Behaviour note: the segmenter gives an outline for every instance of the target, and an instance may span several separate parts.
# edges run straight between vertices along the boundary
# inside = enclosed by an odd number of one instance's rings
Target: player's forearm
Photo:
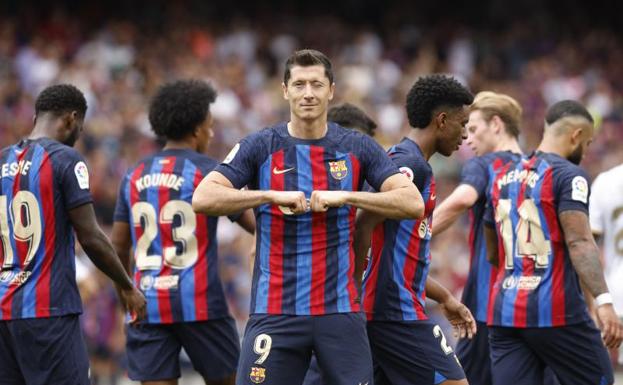
[[[354,278],[359,290],[361,289],[361,283],[366,259],[370,248],[372,232],[375,224],[370,220],[373,218],[368,218],[360,212],[356,222],[354,238],[354,245],[355,261]]]
[[[413,185],[401,187],[389,191],[373,193],[369,192],[352,192],[347,195],[346,203],[361,209],[368,211],[386,218],[399,219],[420,219],[424,214],[424,203],[418,189]]]
[[[433,216],[433,234],[436,235],[441,233],[449,228],[458,218],[464,211],[463,208],[456,204],[450,203],[449,204],[444,201],[439,208],[434,211]]]
[[[436,208],[433,214],[433,221],[434,225],[433,230],[433,234],[438,234],[444,231],[452,225],[457,220],[459,216],[474,205],[478,199],[478,193],[473,186],[466,184],[461,184]]]
[[[608,292],[608,288],[604,278],[603,271],[599,258],[599,250],[593,239],[579,239],[567,243],[571,261],[584,286],[594,298],[601,294]]]
[[[499,263],[498,248],[498,243],[496,231],[494,225],[485,224],[484,228],[484,232],[487,252],[486,254],[488,262],[497,267]]]
[[[427,297],[432,299],[442,304],[446,302],[452,295],[448,289],[447,289],[432,277],[428,276],[426,282],[425,289]]]
[[[79,240],[84,250],[96,267],[104,273],[122,289],[129,290],[133,289],[133,284],[121,261],[117,256],[114,249],[104,234],[99,230],[93,232],[92,236]]]
[[[212,181],[207,181],[207,183],[203,182],[194,192],[192,200],[193,211],[212,216],[218,216],[234,214],[271,202],[270,195],[272,191],[250,190],[240,190],[222,185]]]
[[[111,242],[115,251],[118,256],[120,261],[127,273],[131,276],[132,274],[132,263],[130,251],[131,249],[131,239],[130,228],[128,223],[116,221],[113,225],[111,236]]]

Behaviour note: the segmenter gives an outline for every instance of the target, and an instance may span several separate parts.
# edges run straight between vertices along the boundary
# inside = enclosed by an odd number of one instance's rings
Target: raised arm
[[[144,296],[135,287],[115,251],[112,244],[100,228],[96,220],[95,212],[91,203],[88,203],[69,210],[69,217],[75,230],[78,240],[84,250],[96,267],[107,275],[110,279],[114,281],[118,288],[121,296],[121,300],[130,312],[136,315],[137,319],[141,319],[145,318],[146,304]]]
[[[597,316],[602,329],[604,342],[610,348],[616,348],[620,345],[623,338],[623,331],[613,307],[611,299],[609,300],[608,288],[604,278],[603,271],[599,258],[599,250],[595,242],[590,229],[588,217],[585,212],[577,210],[568,210],[559,214],[560,223],[564,234],[571,261],[583,285],[595,299]]]
[[[421,194],[412,182],[405,176],[401,174],[394,174],[386,179],[381,186],[380,192],[340,191],[313,191],[311,198],[311,209],[314,211],[326,211],[332,207],[340,207],[346,204],[368,211],[386,218],[399,219],[416,219],[421,218],[424,214],[424,203]]]
[[[474,205],[478,199],[478,193],[473,186],[466,184],[461,184],[436,208],[433,214],[433,235],[436,235],[448,229],[459,217],[462,214]]]

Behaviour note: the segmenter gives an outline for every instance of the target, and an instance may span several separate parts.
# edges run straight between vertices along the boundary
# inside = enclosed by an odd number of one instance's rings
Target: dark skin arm
[[[355,266],[354,273],[354,278],[359,292],[361,291],[361,287],[364,268],[371,242],[372,233],[375,227],[385,219],[381,216],[368,211],[358,210],[356,221],[354,239]]]
[[[433,278],[428,275],[426,282],[425,290],[428,297],[438,302],[445,316],[452,325],[458,338],[462,338],[466,337],[471,339],[477,330],[476,322],[468,308],[457,300],[446,288]]]
[[[119,221],[115,221],[113,225],[111,236],[111,241],[121,263],[128,274],[131,274],[133,264],[131,259],[130,252],[132,244],[130,228],[128,223]]]
[[[254,213],[252,209],[246,209],[242,214],[237,220],[236,222],[246,231],[250,234],[255,234],[256,224],[255,217]]]
[[[139,320],[145,318],[146,304],[145,299],[141,292],[135,288],[130,277],[119,259],[111,243],[97,223],[93,205],[89,203],[75,208],[69,211],[69,217],[76,232],[77,238],[85,252],[97,268],[107,275],[117,286],[122,302],[133,315]]]
[[[486,242],[487,256],[487,260],[493,265],[497,267],[499,262],[498,247],[498,243],[496,231],[495,227],[486,224],[482,227],[484,228],[484,233]]]

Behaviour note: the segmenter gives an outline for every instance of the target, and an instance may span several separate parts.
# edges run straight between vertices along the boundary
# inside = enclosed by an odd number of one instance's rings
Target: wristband
[[[607,304],[612,304],[613,300],[612,295],[608,292],[598,295],[595,299],[595,303],[597,307]]]

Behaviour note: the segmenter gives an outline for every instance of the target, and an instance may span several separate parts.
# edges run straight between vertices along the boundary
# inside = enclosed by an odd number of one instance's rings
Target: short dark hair
[[[363,110],[352,104],[348,103],[343,103],[343,104],[335,106],[329,109],[328,114],[328,120],[347,128],[358,129],[370,136],[374,136],[374,132],[377,127],[376,122],[369,117]]]
[[[198,125],[205,120],[209,112],[209,105],[216,100],[216,92],[212,85],[204,81],[198,80],[180,80],[161,86],[152,100],[149,109],[149,119],[152,129],[157,136],[175,140],[182,139],[193,133]]]
[[[415,128],[423,128],[429,125],[435,111],[440,107],[446,107],[457,108],[466,105],[471,105],[473,101],[473,96],[469,90],[452,77],[436,74],[421,77],[415,83],[407,94],[406,105],[407,114],[410,125]]]
[[[329,80],[332,85],[334,79],[333,75],[332,64],[326,55],[319,51],[311,49],[302,49],[294,52],[287,60],[285,64],[284,79],[284,84],[287,85],[291,75],[291,68],[296,65],[305,67],[317,65],[322,65],[325,69],[325,75]]]
[[[548,108],[545,119],[546,123],[550,125],[563,118],[568,117],[582,117],[591,123],[595,123],[594,122],[593,118],[585,106],[578,102],[573,100],[565,100],[558,102]]]
[[[35,113],[37,116],[42,113],[51,113],[58,115],[68,112],[76,111],[83,118],[87,109],[87,102],[82,92],[77,88],[70,84],[57,84],[45,88],[38,96],[35,102]]]

